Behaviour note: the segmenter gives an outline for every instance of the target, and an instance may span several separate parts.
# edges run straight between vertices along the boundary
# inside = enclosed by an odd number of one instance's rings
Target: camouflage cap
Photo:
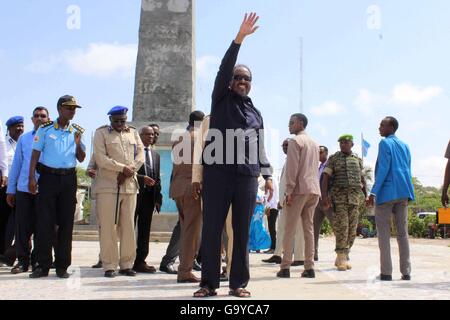
[[[344,134],[340,136],[338,140],[339,143],[342,140],[347,140],[353,142],[353,135],[349,134]]]

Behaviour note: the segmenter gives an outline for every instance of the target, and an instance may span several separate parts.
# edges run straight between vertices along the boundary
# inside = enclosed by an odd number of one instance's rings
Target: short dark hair
[[[205,115],[202,111],[198,110],[191,112],[189,116],[189,126],[194,126],[194,123],[198,121],[202,121],[205,116]]]
[[[323,145],[319,146],[319,149],[323,148],[324,150],[324,151],[328,153],[328,148],[325,146],[321,146]]]
[[[49,116],[49,112],[47,108],[42,106],[40,106],[36,107],[33,111],[32,114],[33,116],[36,111],[40,111],[44,110],[47,114],[47,118]]]
[[[397,119],[391,116],[386,116],[385,119],[387,119],[393,127],[394,131],[394,133],[396,132],[399,126],[399,123]]]
[[[151,127],[156,127],[160,128],[160,126],[158,124],[154,123],[147,125]]]
[[[303,122],[303,127],[306,128],[308,123],[308,119],[307,118],[304,114],[300,113],[295,113],[294,115],[293,113],[291,117],[295,117],[299,120]]]
[[[243,64],[236,64],[233,69],[233,76],[235,71],[235,70],[239,68],[244,68],[248,70],[250,74],[250,77],[252,77],[252,73],[250,69],[247,65]]]

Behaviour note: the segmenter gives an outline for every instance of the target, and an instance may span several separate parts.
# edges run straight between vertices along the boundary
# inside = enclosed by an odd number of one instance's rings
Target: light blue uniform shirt
[[[56,121],[51,125],[39,128],[34,138],[33,149],[41,152],[40,158],[39,162],[51,168],[60,169],[75,168],[77,164],[76,154],[75,133],[77,130],[70,125],[65,129],[59,128],[57,121]],[[83,142],[83,135],[82,137],[81,147],[85,150],[85,146]]]
[[[8,179],[7,194],[15,194],[17,190],[23,192],[29,192],[28,186],[29,178],[29,170],[32,151],[33,140],[36,132],[34,130],[21,135],[16,146],[16,149]],[[36,181],[39,176],[36,172]]]

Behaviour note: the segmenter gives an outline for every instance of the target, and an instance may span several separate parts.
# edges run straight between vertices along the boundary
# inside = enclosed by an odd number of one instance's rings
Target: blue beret
[[[13,125],[15,125],[19,123],[23,123],[24,121],[24,117],[20,116],[16,116],[9,118],[6,123],[6,126],[9,127]]]
[[[126,114],[128,110],[128,108],[121,106],[114,106],[108,113],[108,115],[119,115]]]

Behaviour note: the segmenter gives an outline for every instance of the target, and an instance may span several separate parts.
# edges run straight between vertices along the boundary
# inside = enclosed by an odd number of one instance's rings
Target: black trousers
[[[144,263],[148,255],[149,251],[149,242],[151,226],[152,218],[155,205],[154,198],[155,200],[155,193],[153,188],[145,188],[138,193],[137,197],[137,201],[135,213],[135,225],[137,225],[138,232],[137,235],[137,247],[136,252],[135,265],[140,263]]]
[[[7,187],[2,187],[4,188],[0,188],[0,254],[4,254],[8,251],[10,253],[12,245],[14,238],[14,210],[7,204],[6,199],[6,191]]]
[[[39,266],[45,269],[49,269],[52,262],[52,244],[54,243],[55,227],[57,225],[56,235],[55,262],[55,267],[61,269],[67,269],[71,264],[72,238],[73,226],[76,203],[76,195],[77,183],[76,174],[60,175],[46,173],[42,173],[39,178],[38,214],[37,215],[37,231],[35,237],[35,243],[38,262]]]
[[[16,196],[15,225],[15,245],[18,262],[28,267],[30,265],[31,249],[31,235],[35,233],[36,226],[37,204],[37,196],[29,193],[17,191]],[[31,261],[32,265],[35,261]]]
[[[166,250],[166,253],[162,259],[159,267],[163,267],[175,263],[176,259],[179,255],[180,247],[180,239],[181,231],[180,222],[179,219],[173,230],[169,244]]]
[[[256,202],[256,197],[258,185],[257,177],[246,176],[221,170],[217,168],[208,166],[204,167],[203,204],[202,253],[202,273],[200,287],[206,286],[212,289],[220,287],[221,259],[221,238],[222,232],[230,205],[232,206],[233,248],[231,269],[229,279],[229,286],[231,289],[244,288],[247,286],[250,276],[249,269],[249,256],[248,249],[249,227],[251,218]]]
[[[270,249],[271,249],[275,250],[276,244],[276,223],[278,216],[279,213],[277,209],[270,209],[270,214],[268,218],[268,227],[271,239],[271,245]]]

